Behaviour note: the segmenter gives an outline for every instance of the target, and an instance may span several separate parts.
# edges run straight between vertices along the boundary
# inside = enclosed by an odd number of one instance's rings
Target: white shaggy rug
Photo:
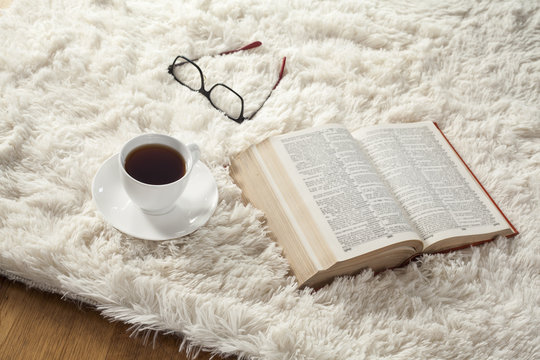
[[[278,1],[218,1],[16,0],[0,17],[0,273],[28,284],[96,305],[106,317],[131,323],[135,329],[183,334],[186,347],[256,359],[360,359],[365,358],[540,359],[540,13],[538,1]],[[375,275],[368,271],[354,277],[340,278],[320,291],[299,290],[280,251],[267,235],[258,210],[241,204],[241,194],[230,178],[227,167],[230,157],[269,136],[329,122],[341,122],[352,130],[369,124],[423,121],[436,121],[522,235],[509,240],[501,238],[481,247],[425,257],[405,267]],[[203,161],[215,177],[219,192],[218,208],[207,224],[191,235],[173,241],[155,242],[132,239],[112,228],[98,212],[91,194],[91,181],[98,168],[128,139],[144,132],[162,132],[201,145]],[[260,105],[276,81],[281,57],[288,57],[284,77],[254,120],[238,125],[215,110],[204,97],[175,83],[166,70],[177,54],[198,59],[209,83],[224,82],[244,96],[247,116]],[[258,40],[264,44],[259,48],[224,56],[211,56]]]

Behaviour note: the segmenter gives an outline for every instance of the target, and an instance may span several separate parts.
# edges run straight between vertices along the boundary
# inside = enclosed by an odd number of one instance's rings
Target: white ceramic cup
[[[193,168],[200,156],[200,148],[195,144],[185,144],[173,137],[161,134],[145,134],[135,137],[124,144],[120,151],[119,158],[122,182],[124,189],[132,201],[146,213],[150,215],[161,215],[166,213],[173,209],[176,201],[183,192],[189,180]],[[173,182],[161,185],[148,184],[137,180],[128,174],[125,168],[125,163],[127,155],[132,151],[141,146],[152,144],[160,144],[174,149],[180,153],[185,162],[185,174],[179,179]]]

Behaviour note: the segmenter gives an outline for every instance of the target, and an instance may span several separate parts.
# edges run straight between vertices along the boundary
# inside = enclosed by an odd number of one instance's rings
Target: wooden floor
[[[177,359],[182,360],[188,358],[186,352],[179,352],[181,338],[170,335],[158,335],[155,341],[145,341],[142,336],[130,337],[129,326],[122,323],[111,323],[90,307],[79,305],[72,301],[62,300],[60,296],[26,288],[26,286],[0,276],[0,360],[36,360],[75,359],[80,360],[123,359],[130,360]],[[7,8],[14,0],[0,0],[0,8]],[[197,359],[205,360],[210,358],[210,354],[201,352]]]
[[[25,285],[0,277],[0,359],[21,360],[48,359],[71,359],[84,360],[117,359],[144,360],[163,359],[187,359],[186,353],[179,350],[181,339],[176,336],[159,334],[156,339],[145,340],[142,336],[130,337],[129,326],[120,322],[111,323],[89,306],[80,306],[76,303],[68,300],[62,300],[60,296],[31,289],[27,289]],[[210,354],[201,352],[197,359],[206,360],[210,358]]]

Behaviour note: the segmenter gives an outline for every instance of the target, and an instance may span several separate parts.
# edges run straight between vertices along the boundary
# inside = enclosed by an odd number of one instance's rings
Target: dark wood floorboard
[[[0,359],[23,360],[76,359],[80,360],[121,359],[131,360],[176,359],[183,360],[188,359],[186,352],[179,352],[181,338],[177,336],[158,334],[155,339],[153,335],[147,340],[141,335],[130,338],[129,325],[119,322],[109,322],[90,306],[81,305],[69,300],[64,300],[58,295],[27,288],[25,285],[0,277]],[[196,359],[205,360],[210,359],[210,354],[201,352]]]

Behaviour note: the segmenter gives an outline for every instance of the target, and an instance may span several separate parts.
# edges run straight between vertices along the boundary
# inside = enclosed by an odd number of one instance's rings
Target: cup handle
[[[200,156],[200,149],[198,145],[193,143],[192,144],[188,144],[187,147],[189,150],[191,154],[193,166],[199,160]]]

